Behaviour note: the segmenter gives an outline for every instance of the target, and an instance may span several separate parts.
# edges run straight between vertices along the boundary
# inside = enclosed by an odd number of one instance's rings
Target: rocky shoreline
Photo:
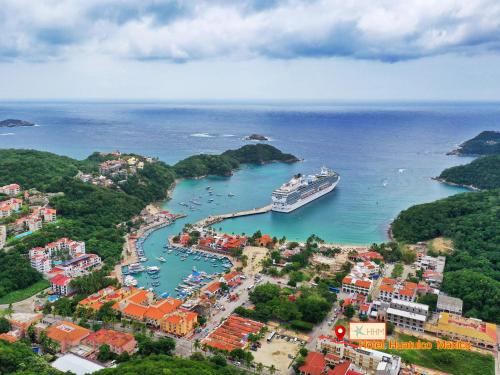
[[[32,122],[23,120],[15,119],[8,119],[0,121],[0,128],[2,127],[13,128],[18,127],[22,127],[35,126],[36,124]]]
[[[436,177],[432,177],[432,179],[444,184],[452,186],[465,188],[474,191],[480,191],[482,190],[472,185],[459,184],[457,183],[451,182],[441,178]]]

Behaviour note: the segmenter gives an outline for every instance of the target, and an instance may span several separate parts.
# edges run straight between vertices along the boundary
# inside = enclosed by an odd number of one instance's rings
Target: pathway
[[[212,215],[197,222],[193,225],[204,227],[217,223],[226,219],[252,215],[263,214],[271,211],[272,207],[272,203],[263,207],[244,211],[240,211],[232,213],[216,215]]]

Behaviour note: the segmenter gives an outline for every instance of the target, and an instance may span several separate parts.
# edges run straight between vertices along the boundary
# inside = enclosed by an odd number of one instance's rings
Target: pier
[[[204,227],[209,226],[227,219],[252,215],[263,214],[271,211],[272,207],[272,203],[263,207],[251,209],[252,210],[241,211],[232,213],[216,215],[212,215],[199,221],[194,224],[194,226]]]

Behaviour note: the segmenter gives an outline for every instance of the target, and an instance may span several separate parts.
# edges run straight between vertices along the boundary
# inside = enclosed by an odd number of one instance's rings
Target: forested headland
[[[468,164],[453,167],[446,169],[439,175],[438,180],[446,183],[450,183],[462,186],[480,189],[492,189],[496,187],[500,187],[500,155],[492,155],[479,158]]]
[[[475,137],[462,143],[457,149],[450,152],[449,154],[466,155],[474,155],[472,156],[485,155],[500,154],[500,132],[496,131],[484,131]]]

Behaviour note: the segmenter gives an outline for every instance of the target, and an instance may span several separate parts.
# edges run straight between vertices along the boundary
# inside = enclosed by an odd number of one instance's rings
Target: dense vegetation
[[[0,374],[6,374],[29,375],[33,374],[46,375],[54,375],[63,374],[63,373],[51,367],[44,358],[34,353],[30,347],[21,342],[10,344],[0,339]]]
[[[270,162],[285,162],[287,163],[300,161],[297,157],[291,154],[284,153],[275,147],[267,144],[258,144],[254,145],[246,145],[238,149],[226,151],[221,155],[235,159],[240,163],[245,164],[245,163],[252,164],[262,164]]]
[[[250,295],[250,301],[256,306],[253,310],[242,308],[237,308],[235,312],[244,316],[266,322],[271,319],[276,319],[283,322],[287,322],[296,328],[301,329],[308,330],[312,328],[314,324],[321,322],[325,317],[335,299],[335,294],[329,292],[325,289],[302,287],[298,296],[294,295],[292,290],[287,288],[282,289],[276,284],[268,283],[256,286]]]
[[[402,212],[394,222],[392,228],[394,236],[399,240],[413,243],[443,236],[453,240],[455,250],[453,254],[447,258],[443,290],[464,300],[464,309],[466,314],[472,316],[500,323],[500,253],[497,248],[500,241],[500,188],[487,191],[474,193],[464,193],[433,202],[414,206]]]
[[[451,153],[456,153],[462,155],[485,155],[500,154],[500,132],[494,131],[484,131],[475,137],[461,144],[459,148]]]
[[[175,172],[179,177],[198,177],[208,175],[230,176],[234,170],[238,168],[241,164],[261,164],[278,161],[281,162],[294,162],[298,160],[294,155],[282,153],[279,149],[272,146],[263,144],[258,144],[254,145],[247,145],[235,150],[229,150],[220,155],[210,155],[202,154],[189,157],[179,162],[174,166]]]
[[[46,152],[30,150],[10,149],[2,149],[0,152],[0,186],[14,182],[18,183],[24,188],[35,188],[42,191],[47,191],[49,187],[56,181],[64,177],[71,177],[76,175],[79,167],[79,161],[67,157],[61,156]]]
[[[500,187],[500,155],[492,155],[479,158],[466,165],[457,166],[446,169],[440,174],[439,179],[450,183],[467,186],[473,186],[479,189],[491,189]]]
[[[190,375],[194,374],[201,375],[230,375],[243,374],[245,373],[231,366],[225,365],[225,362],[218,364],[214,361],[205,359],[200,356],[196,356],[196,360],[192,359],[185,359],[177,357],[173,357],[162,355],[153,355],[137,360],[133,360],[125,363],[115,368],[110,368],[99,371],[97,374],[102,375],[134,375],[138,374],[145,375],[170,374],[181,375]]]

